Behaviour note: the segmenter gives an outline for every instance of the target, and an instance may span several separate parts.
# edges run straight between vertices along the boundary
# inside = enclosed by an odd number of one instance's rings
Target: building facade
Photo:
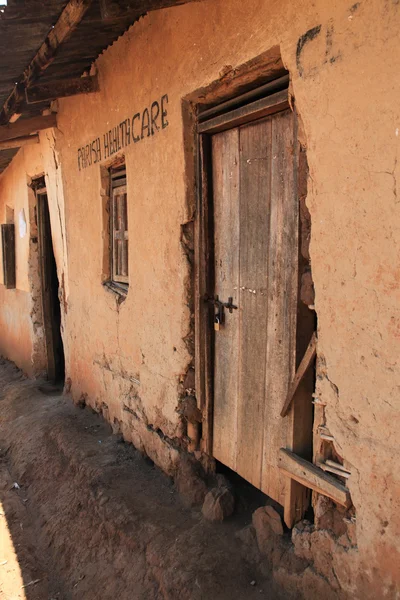
[[[297,552],[307,535],[317,568],[341,597],[396,598],[399,590],[399,455],[397,439],[400,373],[399,354],[400,318],[398,176],[400,68],[400,5],[394,0],[298,2],[207,0],[147,13],[99,56],[90,70],[100,86],[97,92],[56,99],[49,110],[57,114],[57,126],[39,131],[40,143],[22,147],[0,177],[0,221],[15,225],[15,289],[7,288],[0,272],[0,354],[12,360],[30,376],[49,374],[63,379],[75,402],[88,405],[101,412],[114,428],[173,477],[183,454],[188,453],[210,470],[217,459],[265,492],[285,508],[285,522],[291,527],[304,515],[308,488],[285,472],[279,448],[287,448],[313,464],[344,467],[337,481],[344,495],[338,511],[353,533],[345,545],[338,535],[329,538],[330,549],[297,528]],[[318,333],[315,378],[308,374],[284,417],[279,413],[314,330]],[[323,530],[323,503],[314,484],[313,501],[316,522]],[[317,560],[326,553],[331,557],[329,574]]]

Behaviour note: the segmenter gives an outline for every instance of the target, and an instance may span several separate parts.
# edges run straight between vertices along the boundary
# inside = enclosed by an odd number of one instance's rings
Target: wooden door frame
[[[288,93],[286,89],[226,113],[203,122],[197,122],[196,133],[197,162],[196,183],[197,194],[196,203],[196,216],[194,226],[194,254],[195,334],[195,379],[197,403],[203,415],[202,428],[201,449],[209,458],[213,459],[213,419],[214,349],[212,312],[205,301],[206,295],[212,295],[214,288],[214,272],[213,261],[214,251],[212,167],[211,136],[216,133],[258,120],[267,116],[281,112],[290,108]]]

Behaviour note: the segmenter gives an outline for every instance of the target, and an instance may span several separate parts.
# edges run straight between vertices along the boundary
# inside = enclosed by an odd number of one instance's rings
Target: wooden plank
[[[324,472],[323,470],[288,450],[281,447],[279,454],[279,467],[284,474],[313,490],[330,498],[335,502],[347,508],[352,504],[349,490],[342,484],[333,477]]]
[[[237,461],[237,472],[257,487],[261,488],[262,455],[264,428],[264,420],[269,418],[265,397],[265,383],[266,361],[268,298],[266,291],[268,275],[270,205],[271,171],[271,119],[246,125],[240,129],[240,297],[239,302],[240,336]]]
[[[0,150],[5,150],[13,148],[19,148],[24,146],[38,144],[40,140],[38,135],[29,135],[31,136],[26,136],[13,139],[1,142],[0,143]]]
[[[259,119],[274,113],[285,110],[289,107],[288,98],[288,90],[286,89],[281,91],[246,105],[246,106],[233,110],[227,113],[208,120],[202,123],[198,124],[198,132],[216,133],[234,127],[244,124],[255,119]]]
[[[316,355],[317,337],[315,331],[312,336],[309,344],[302,360],[297,370],[294,378],[291,384],[283,406],[281,412],[281,417],[285,417],[290,409],[291,404],[299,385],[312,362]]]
[[[296,183],[296,172],[294,160],[295,150],[295,138],[293,112],[287,111],[272,116],[271,183],[271,213],[269,229],[269,243],[268,278],[266,293],[269,300],[267,327],[266,372],[265,391],[266,415],[264,427],[262,481],[261,489],[276,501],[283,505],[285,501],[287,481],[282,475],[278,467],[278,452],[280,447],[286,446],[292,423],[282,421],[280,414],[282,404],[286,396],[289,384],[295,372],[296,346],[296,327],[298,280],[298,207]]]
[[[204,110],[201,110],[198,117],[200,123],[210,118],[234,108],[252,101],[257,97],[266,96],[275,92],[283,88],[288,88],[290,79],[288,74],[286,74],[267,83],[249,91],[229,99],[216,105]]]
[[[16,268],[15,245],[15,227],[13,223],[1,225],[2,239],[2,249],[3,271],[3,280],[4,284],[7,289],[14,289],[16,286]]]
[[[214,260],[215,292],[224,303],[231,295],[236,306],[239,298],[239,132],[237,128],[212,136],[213,195],[214,213]],[[237,423],[239,341],[239,316],[236,310],[231,314],[226,310],[225,323],[215,335],[214,407],[213,425],[213,455],[224,464],[236,471]]]
[[[323,470],[329,472],[333,473],[340,476],[344,478],[349,478],[352,474],[348,471],[343,470],[329,464],[328,465],[328,460],[326,463],[322,462],[319,462],[317,466]]]
[[[83,77],[51,81],[51,83],[35,85],[26,89],[25,94],[26,100],[28,104],[34,104],[53,100],[59,98],[82,94],[85,94],[97,92],[99,88],[98,80],[97,76],[86,76],[88,77]]]
[[[45,116],[40,116],[27,119],[22,119],[15,123],[6,125],[0,127],[0,142],[16,138],[30,135],[39,131],[57,126],[57,117],[55,113]]]

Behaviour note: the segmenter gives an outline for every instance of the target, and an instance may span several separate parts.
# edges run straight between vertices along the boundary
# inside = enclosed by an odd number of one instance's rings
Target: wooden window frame
[[[123,292],[127,292],[129,285],[129,261],[128,257],[129,253],[128,212],[128,202],[127,193],[126,172],[124,166],[117,168],[110,168],[110,212],[109,228],[110,250],[110,282],[112,286]],[[123,236],[122,241],[127,242],[126,257],[126,268],[127,274],[125,275],[118,273],[118,265],[117,236]],[[125,217],[126,229],[122,230],[117,229],[116,221],[119,219],[117,203],[117,199],[121,194],[125,195],[126,202],[125,211]]]

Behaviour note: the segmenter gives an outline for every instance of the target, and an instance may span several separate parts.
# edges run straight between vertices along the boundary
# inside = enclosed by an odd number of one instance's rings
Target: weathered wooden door
[[[294,420],[281,418],[280,411],[295,370],[296,348],[296,320],[298,285],[298,199],[296,179],[297,147],[295,116],[291,110],[285,110],[259,120],[211,135],[215,293],[221,302],[228,302],[229,297],[238,309],[224,310],[225,322],[214,335],[213,434],[212,455],[283,505],[286,482],[277,465],[279,448],[287,446]]]

